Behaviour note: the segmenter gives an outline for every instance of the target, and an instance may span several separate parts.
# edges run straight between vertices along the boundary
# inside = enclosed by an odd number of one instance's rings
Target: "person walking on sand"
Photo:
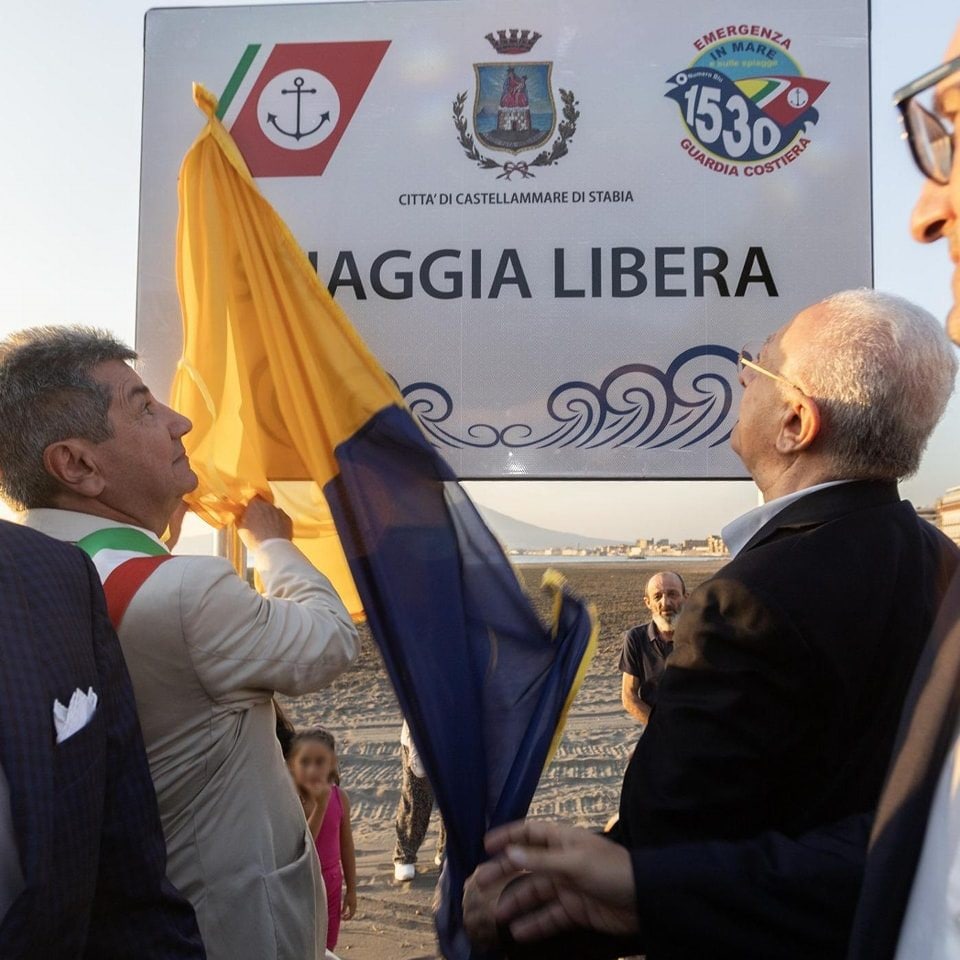
[[[410,733],[409,726],[404,718],[400,734],[402,775],[400,796],[395,819],[396,843],[394,853],[394,878],[399,883],[410,882],[415,878],[417,855],[425,837],[434,805],[434,795],[421,760]],[[446,836],[445,827],[441,816],[434,862],[438,867],[443,864]]]

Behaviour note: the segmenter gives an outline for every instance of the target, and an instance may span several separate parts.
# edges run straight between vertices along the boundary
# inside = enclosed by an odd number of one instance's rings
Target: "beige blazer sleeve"
[[[267,590],[263,597],[239,578],[227,561],[217,558],[190,558],[190,562],[181,564],[180,601],[181,629],[198,678],[210,697],[218,701],[245,700],[251,690],[297,695],[324,688],[356,659],[360,650],[357,629],[329,581],[289,541],[273,540],[265,544],[256,557],[255,565]]]

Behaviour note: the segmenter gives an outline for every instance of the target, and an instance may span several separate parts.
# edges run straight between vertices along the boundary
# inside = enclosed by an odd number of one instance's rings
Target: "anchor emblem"
[[[277,146],[294,151],[309,150],[326,140],[336,128],[340,115],[340,99],[336,89],[327,77],[315,70],[302,67],[285,71],[272,78],[261,92],[258,103],[258,121],[263,134]]]
[[[296,129],[292,132],[286,130],[278,124],[276,114],[268,113],[266,122],[274,127],[277,131],[285,136],[292,137],[298,141],[303,138],[317,132],[326,123],[330,121],[330,112],[326,111],[321,114],[319,122],[311,129],[305,131],[301,129],[301,118],[302,108],[301,99],[304,94],[317,95],[317,88],[303,89],[306,82],[302,76],[298,76],[293,79],[294,90],[281,89],[281,95],[287,95],[292,94],[296,96]]]

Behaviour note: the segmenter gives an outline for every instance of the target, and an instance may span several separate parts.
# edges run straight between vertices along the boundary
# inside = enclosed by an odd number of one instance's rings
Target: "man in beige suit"
[[[7,500],[25,512],[25,524],[88,551],[99,571],[131,675],[167,845],[169,878],[193,904],[210,960],[311,960],[324,954],[326,915],[318,860],[274,733],[273,692],[296,695],[321,689],[350,664],[358,654],[357,632],[334,590],[292,544],[290,518],[259,499],[249,505],[239,527],[266,587],[266,598],[251,590],[222,558],[169,556],[159,538],[181,497],[197,485],[180,440],[192,424],[155,399],[128,362],[136,354],[108,334],[90,329],[47,327],[15,334],[0,345],[0,489]]]

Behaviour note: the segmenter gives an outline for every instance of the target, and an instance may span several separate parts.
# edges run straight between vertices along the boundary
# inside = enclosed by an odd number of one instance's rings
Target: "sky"
[[[0,153],[3,228],[0,232],[0,334],[43,323],[82,322],[107,327],[132,343],[134,339],[142,77],[143,15],[150,5],[128,0],[39,0],[28,2],[4,4],[5,50],[0,63],[0,88],[8,91],[3,149]],[[890,94],[897,87],[940,62],[958,16],[957,4],[941,0],[875,0],[872,6],[872,68],[875,286],[917,302],[938,317],[947,315],[951,266],[945,243],[921,248],[907,234],[909,213],[921,183],[902,141]],[[517,518],[549,528],[626,541],[642,537],[695,538],[718,532],[727,521],[758,503],[756,488],[748,482],[543,482],[514,480],[467,484],[475,500]],[[900,488],[916,505],[930,504],[949,487],[960,485],[960,397],[955,396],[931,441],[918,474]],[[230,4],[210,2],[177,6],[245,5],[235,0]]]

